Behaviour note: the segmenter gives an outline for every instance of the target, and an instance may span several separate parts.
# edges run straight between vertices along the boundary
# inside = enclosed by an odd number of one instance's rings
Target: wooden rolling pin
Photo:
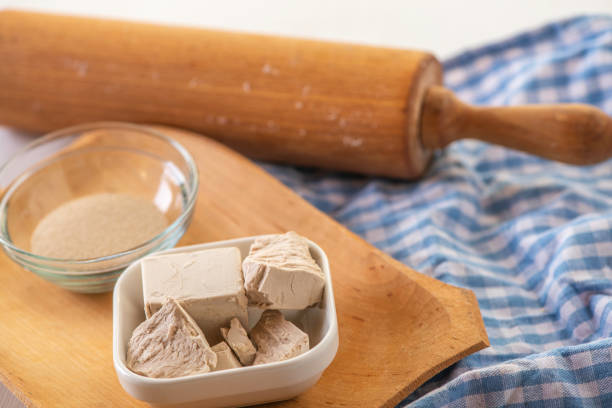
[[[254,158],[280,162],[402,178],[414,178],[423,174],[432,152],[459,138],[475,138],[573,164],[590,164],[608,158],[612,152],[612,120],[600,110],[586,105],[552,105],[494,108],[471,107],[461,103],[443,86],[440,64],[430,53],[188,28],[2,10],[0,14],[0,123],[34,131],[47,131],[82,122],[108,120],[167,124],[202,132]]]

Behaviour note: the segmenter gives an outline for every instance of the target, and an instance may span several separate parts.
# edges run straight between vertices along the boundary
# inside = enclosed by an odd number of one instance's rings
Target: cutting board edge
[[[438,285],[451,295],[460,293],[464,299],[477,313],[472,314],[468,313],[471,318],[473,326],[468,327],[456,326],[457,320],[453,321],[452,328],[461,334],[462,343],[466,346],[456,351],[457,353],[438,363],[412,381],[402,390],[398,392],[382,405],[383,408],[393,408],[431,378],[466,357],[490,346],[489,340],[479,308],[475,294],[471,290],[459,287],[442,282],[409,268],[407,268],[417,274],[421,275],[431,281],[434,285]],[[443,301],[449,298],[445,296],[436,297],[437,301]],[[446,309],[454,307],[454,305],[445,305]],[[466,310],[470,310],[468,305]],[[473,329],[475,325],[476,330]]]
[[[36,408],[41,407],[27,396],[25,391],[21,389],[26,387],[20,387],[14,383],[11,376],[6,371],[1,365],[0,368],[0,383],[18,400],[24,405],[29,408]]]

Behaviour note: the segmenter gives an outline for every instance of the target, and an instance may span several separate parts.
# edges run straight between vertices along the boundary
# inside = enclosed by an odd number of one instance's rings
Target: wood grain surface
[[[510,107],[477,107],[462,103],[450,90],[437,86],[432,86],[427,91],[423,107],[420,132],[423,144],[429,149],[441,149],[457,139],[473,138],[523,151],[543,157],[572,164],[582,165],[598,163],[609,158],[612,154],[612,118],[596,107],[584,104],[531,105]]]
[[[113,120],[171,125],[202,132],[253,158],[397,177],[418,177],[428,164],[430,153],[420,145],[418,127],[423,95],[429,85],[441,83],[441,66],[431,54],[424,52],[190,28],[5,10],[0,13],[0,123],[24,129],[44,132],[86,122]]]
[[[329,255],[338,315],[340,345],[336,359],[313,388],[295,399],[274,405],[292,407],[318,407],[393,406],[434,374],[465,356],[488,346],[488,341],[475,297],[471,291],[450,286],[414,271],[376,249],[307,203],[267,173],[240,155],[206,137],[162,128],[187,147],[197,161],[200,175],[200,191],[192,224],[179,244],[186,245],[245,236],[294,230],[318,243]],[[29,407],[78,407],[141,406],[145,404],[132,398],[120,388],[112,363],[112,309],[111,294],[91,295],[75,294],[56,287],[12,263],[5,255],[0,254],[0,297],[3,307],[0,319],[0,379]]]

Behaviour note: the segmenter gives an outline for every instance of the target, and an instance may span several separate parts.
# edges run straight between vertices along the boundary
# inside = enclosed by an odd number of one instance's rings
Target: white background
[[[20,8],[77,14],[114,17],[128,19],[219,28],[364,43],[409,48],[419,48],[431,51],[443,59],[458,53],[462,50],[500,39],[512,34],[555,20],[580,14],[603,13],[612,14],[612,0],[466,0],[454,1],[432,0],[411,1],[391,0],[306,0],[302,1],[282,0],[239,1],[221,0],[177,0],[173,1],[115,0],[96,1],[76,0],[0,0],[0,8]],[[15,150],[33,137],[0,126],[0,163],[12,156]],[[0,407],[21,406],[10,401],[11,396],[0,387]]]

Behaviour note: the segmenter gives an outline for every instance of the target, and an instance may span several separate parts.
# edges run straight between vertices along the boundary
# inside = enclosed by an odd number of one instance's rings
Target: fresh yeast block
[[[249,338],[246,331],[238,319],[233,318],[230,323],[230,328],[221,328],[221,333],[226,342],[239,359],[242,365],[251,365],[255,357],[256,350],[253,344]]]
[[[156,311],[151,317],[140,324],[134,331],[128,344],[127,357],[127,366],[134,372],[145,376],[157,378],[169,378],[185,376],[213,371],[217,365],[217,356],[208,343],[204,335],[198,326],[185,311],[176,300],[169,298],[160,310]]]
[[[320,268],[310,254],[308,240],[291,231],[284,234],[268,235],[256,239],[250,248],[250,252],[242,264],[244,275],[246,292],[250,303],[266,309],[303,309],[320,301],[325,287],[325,277]]]
[[[222,341],[211,348],[217,355],[217,365],[214,371],[219,371],[233,368],[242,367],[242,366],[226,342]]]
[[[309,336],[292,323],[286,320],[279,310],[267,310],[262,314],[261,318],[251,331],[251,336],[257,347],[257,352],[253,364],[256,365],[286,360],[304,353],[309,350]]]
[[[159,309],[168,296],[177,299],[202,330],[211,343],[215,344],[221,341],[220,328],[229,325],[232,318],[237,317],[244,326],[248,325],[247,303],[241,266],[241,255],[239,249],[232,247],[163,255],[143,259],[141,264],[145,313],[148,318]]]

